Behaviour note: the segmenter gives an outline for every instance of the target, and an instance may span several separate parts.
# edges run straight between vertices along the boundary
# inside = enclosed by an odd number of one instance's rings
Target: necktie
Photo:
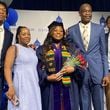
[[[87,29],[88,27],[87,26],[83,26],[83,30],[82,37],[84,46],[87,51],[88,45],[88,33]]]

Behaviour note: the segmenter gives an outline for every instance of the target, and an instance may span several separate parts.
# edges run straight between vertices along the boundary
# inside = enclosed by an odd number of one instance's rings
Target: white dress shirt
[[[108,41],[108,59],[109,69],[110,71],[110,34],[109,32]]]
[[[4,37],[4,29],[2,24],[0,27],[0,59],[1,57],[1,53],[3,45]]]

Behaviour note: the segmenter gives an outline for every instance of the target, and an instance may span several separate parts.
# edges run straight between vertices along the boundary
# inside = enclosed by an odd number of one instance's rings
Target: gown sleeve
[[[46,66],[43,62],[43,50],[42,46],[38,46],[40,47],[36,50],[36,54],[38,58],[38,62],[37,69],[39,77],[39,82],[40,86],[45,86],[46,85],[48,81],[47,80],[47,71]]]

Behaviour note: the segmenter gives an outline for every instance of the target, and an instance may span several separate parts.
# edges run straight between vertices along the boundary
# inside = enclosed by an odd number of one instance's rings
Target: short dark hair
[[[4,6],[6,10],[6,14],[8,15],[8,8],[6,3],[1,1],[0,0],[0,4]]]
[[[107,16],[106,20],[106,24],[110,18],[110,16]]]
[[[92,5],[88,3],[84,3],[80,5],[79,12],[80,12],[83,6],[86,5],[87,5],[91,7],[91,11],[92,9]]]

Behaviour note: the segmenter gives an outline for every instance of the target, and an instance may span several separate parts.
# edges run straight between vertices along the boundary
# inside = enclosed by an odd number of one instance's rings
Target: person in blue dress
[[[63,68],[64,62],[65,62],[68,60],[66,59],[72,55],[75,55],[76,49],[75,45],[68,44],[68,43],[65,39],[65,31],[62,22],[53,21],[48,27],[49,29],[49,31],[45,40],[44,41],[43,45],[39,46],[36,52],[36,53],[38,57],[38,67],[39,81],[41,89],[42,105],[42,109],[45,110],[79,110],[79,96],[78,85],[80,80],[81,82],[83,78],[83,74],[80,74],[81,71],[85,71],[84,70],[79,68],[79,69],[73,66],[64,66]]]
[[[41,103],[41,97],[39,84],[39,80],[38,76],[37,69],[38,58],[37,58],[35,50],[29,47],[28,45],[31,39],[30,31],[27,27],[23,26],[19,26],[17,29],[16,38],[16,44],[11,46],[8,50],[6,55],[4,71],[5,71],[5,78],[9,87],[8,92],[7,90],[6,94],[9,100],[8,103],[8,110],[42,110]],[[13,74],[13,80],[12,77],[12,72]],[[17,97],[17,101],[16,103],[16,99]]]

